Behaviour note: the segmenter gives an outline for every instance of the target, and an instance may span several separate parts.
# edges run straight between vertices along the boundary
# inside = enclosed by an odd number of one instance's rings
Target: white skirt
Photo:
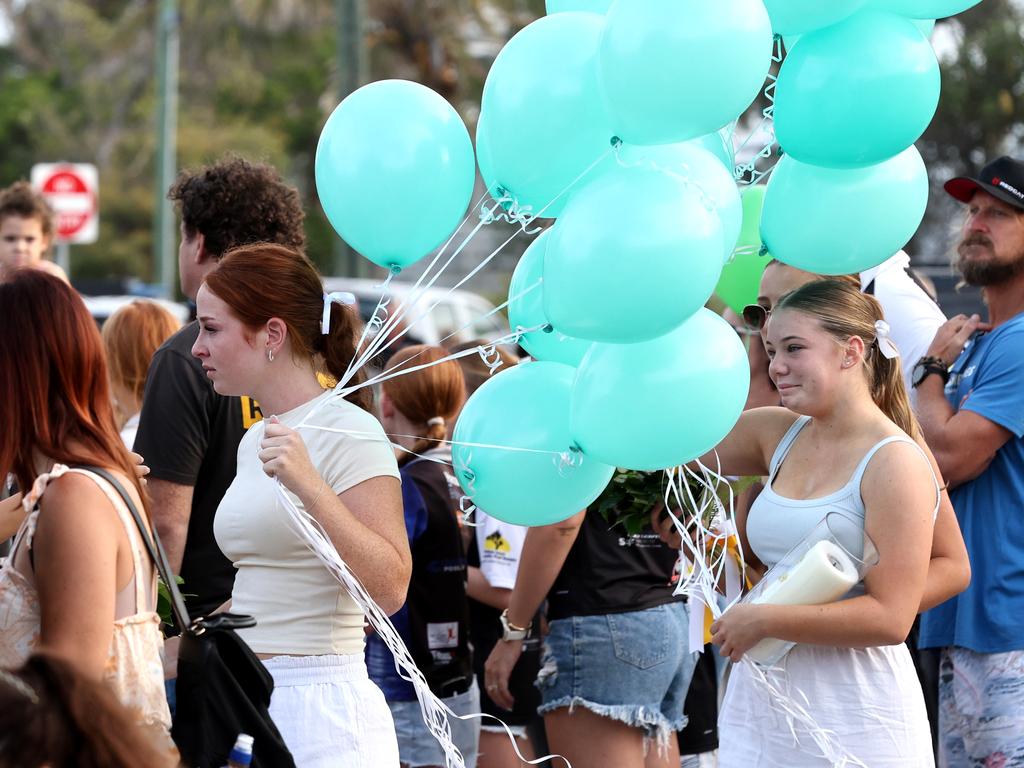
[[[263,662],[273,678],[275,686],[269,708],[272,717],[299,768],[398,768],[399,756],[396,735],[390,710],[380,689],[368,678],[363,654],[348,655],[300,656],[279,656]]]
[[[859,649],[798,645],[778,664],[783,671],[767,673],[775,688],[811,715],[815,728],[829,732],[833,755],[827,758],[813,737],[811,727],[787,717],[774,695],[759,683],[749,661],[733,666],[719,719],[720,768],[778,768],[810,768],[863,765],[872,768],[934,768],[930,731],[921,688],[907,648],[902,645]]]

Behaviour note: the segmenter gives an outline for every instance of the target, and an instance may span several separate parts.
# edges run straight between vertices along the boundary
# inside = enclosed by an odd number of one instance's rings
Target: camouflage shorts
[[[990,654],[984,654],[957,647],[949,647],[942,650],[939,674],[939,768],[1024,768],[1024,651]]]

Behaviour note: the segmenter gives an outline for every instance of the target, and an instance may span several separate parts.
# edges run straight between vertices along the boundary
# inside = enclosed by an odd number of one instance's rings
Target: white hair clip
[[[429,418],[426,422],[428,426],[445,426],[446,422],[445,418],[440,416]]]
[[[874,328],[876,335],[876,342],[882,355],[888,359],[893,359],[898,357],[900,353],[890,336],[891,330],[890,325],[884,320],[879,320],[875,322]]]
[[[338,303],[344,305],[356,305],[356,298],[353,293],[345,291],[328,293],[323,294],[323,311],[321,325],[321,331],[324,336],[330,333],[330,311],[332,303]]]

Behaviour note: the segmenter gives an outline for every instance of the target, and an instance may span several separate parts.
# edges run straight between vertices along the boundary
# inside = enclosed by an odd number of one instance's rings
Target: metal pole
[[[367,62],[365,39],[365,0],[335,0],[337,26],[338,97],[339,102],[366,82]],[[364,272],[364,260],[339,237],[335,236],[333,251],[334,270],[338,275],[361,276]]]
[[[64,242],[60,242],[55,245],[55,252],[56,262],[63,270],[70,280],[71,275],[70,252],[70,247],[68,243]]]
[[[179,45],[179,18],[177,0],[161,0],[157,18],[156,43],[157,109],[157,145],[155,157],[154,226],[154,255],[163,297],[174,298],[177,273],[175,218],[172,206],[166,195],[176,171],[176,139],[178,91]]]

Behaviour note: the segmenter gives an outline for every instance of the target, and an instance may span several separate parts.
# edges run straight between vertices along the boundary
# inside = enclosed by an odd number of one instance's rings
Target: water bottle
[[[243,733],[238,736],[235,744],[228,756],[228,761],[225,768],[249,768],[252,762],[254,737]]]

